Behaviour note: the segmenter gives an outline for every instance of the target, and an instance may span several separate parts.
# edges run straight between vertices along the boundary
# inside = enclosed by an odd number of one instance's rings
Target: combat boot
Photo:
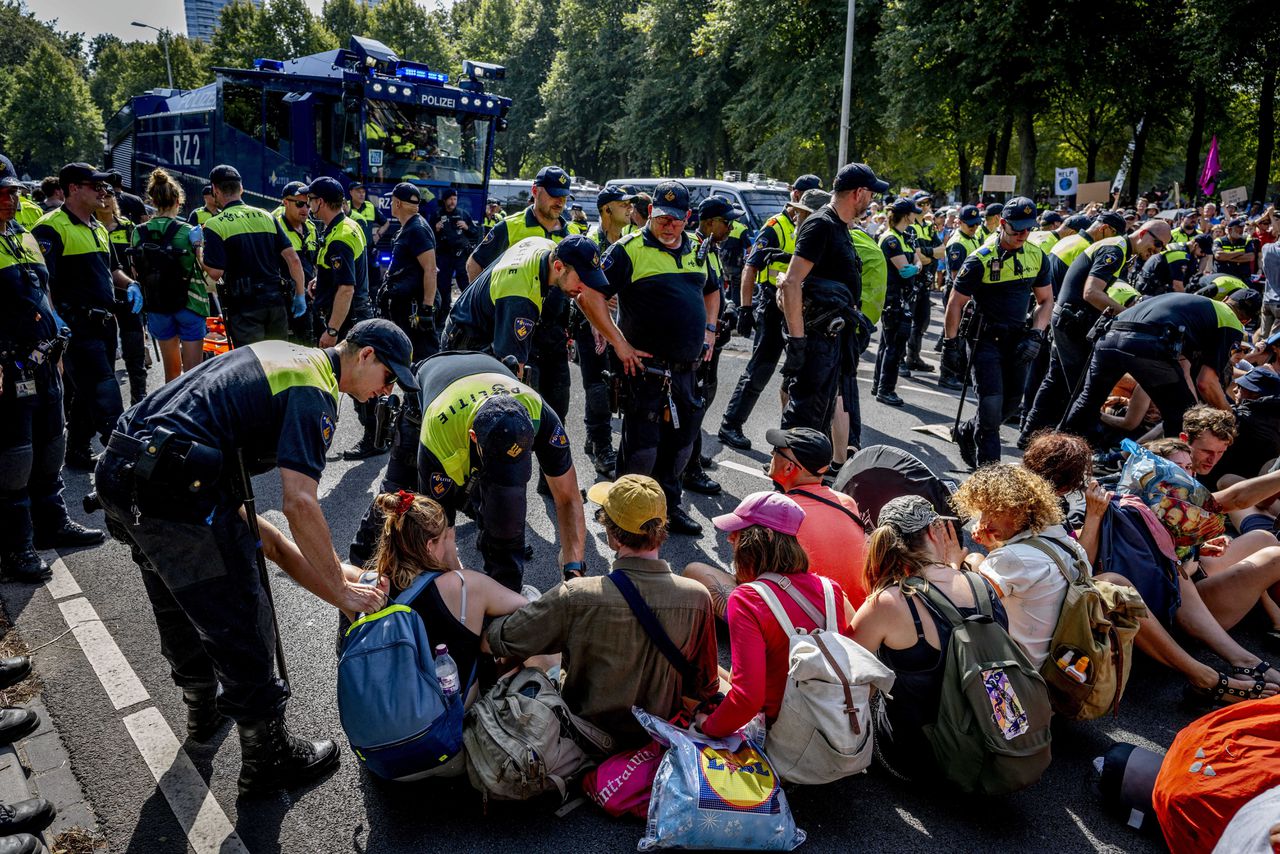
[[[33,712],[26,709],[10,707],[8,708],[0,708],[0,746],[11,744],[24,738],[39,728],[39,717]]]
[[[39,854],[44,849],[38,837],[25,833],[20,833],[15,835],[0,837],[0,854]]]
[[[8,552],[0,556],[0,576],[6,580],[29,583],[42,583],[52,574],[49,565],[31,546],[15,552]]]
[[[56,809],[52,803],[42,798],[33,798],[9,804],[0,804],[0,836],[6,837],[24,833],[38,834],[47,828],[56,817]]]
[[[47,531],[37,531],[34,538],[34,544],[37,549],[72,548],[101,544],[105,539],[105,533],[100,529],[90,528],[68,518],[58,528]]]
[[[312,741],[296,738],[288,732],[283,715],[249,723],[238,723],[242,753],[242,766],[239,778],[239,792],[245,794],[267,792],[304,784],[323,775],[338,764],[339,754],[337,746],[330,740]]]
[[[217,732],[226,720],[216,706],[217,688],[216,686],[183,687],[183,701],[187,706],[187,732],[190,739],[199,743],[207,743]]]
[[[30,675],[32,668],[30,656],[17,656],[0,660],[0,690],[6,689],[24,680]]]

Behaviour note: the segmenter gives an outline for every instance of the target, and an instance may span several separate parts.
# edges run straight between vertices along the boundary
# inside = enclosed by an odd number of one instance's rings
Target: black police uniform
[[[469,286],[466,270],[466,262],[476,244],[480,230],[467,212],[460,207],[456,207],[452,212],[446,212],[442,206],[437,208],[431,224],[436,238],[438,279],[437,298],[439,324],[441,328],[451,309],[453,283],[456,281],[460,292],[465,291]]]
[[[364,258],[363,235],[357,221],[339,212],[327,226],[317,257],[317,281],[315,293],[315,308],[328,330],[336,296],[340,287],[351,287],[354,291],[346,314],[334,337],[341,342],[355,324],[373,316],[368,287],[368,266]],[[374,442],[376,404],[372,401],[357,402],[353,405],[364,432],[359,447],[372,451]]]
[[[415,361],[434,355],[440,348],[435,322],[436,310],[434,305],[425,305],[422,286],[423,271],[418,255],[436,249],[435,236],[424,218],[415,213],[397,232],[391,246],[391,259],[383,280],[379,301],[382,316],[392,321],[406,333],[412,342]]]
[[[899,365],[905,353],[910,334],[911,312],[915,277],[904,277],[894,263],[894,259],[901,256],[907,258],[907,263],[912,264],[914,260],[913,237],[909,230],[899,231],[889,228],[879,237],[879,242],[887,262],[888,276],[881,320],[880,340],[877,351],[872,392],[875,396],[895,395],[899,373]]]
[[[640,375],[625,376],[619,363],[613,368],[623,384],[622,433],[617,458],[617,475],[641,474],[653,477],[666,493],[669,515],[680,508],[682,477],[699,432],[704,411],[697,388],[697,372],[703,353],[708,321],[704,297],[719,290],[705,259],[699,259],[695,241],[686,232],[675,249],[663,245],[646,226],[638,232],[624,236],[606,251],[602,264],[609,286],[600,290],[606,298],[618,295],[620,330],[632,348],[652,354]]]
[[[965,260],[954,284],[954,291],[973,300],[981,317],[980,332],[972,344],[971,364],[978,400],[976,416],[960,424],[958,441],[964,445],[975,445],[978,465],[999,461],[1001,456],[1000,426],[1021,407],[1027,369],[1043,344],[1043,333],[1028,329],[1026,307],[1037,290],[1044,299],[1050,299],[1050,277],[1043,253],[1035,244],[1027,243],[1013,251],[1002,249],[998,237],[979,248]]]
[[[926,253],[924,263],[912,284],[912,292],[908,301],[910,310],[911,330],[907,344],[906,365],[910,370],[932,371],[932,367],[921,358],[921,351],[924,334],[930,324],[932,309],[932,295],[933,283],[938,270],[938,261]],[[934,249],[942,244],[932,224],[921,222],[911,225],[918,249]]]
[[[281,274],[281,253],[292,245],[279,222],[266,211],[246,205],[242,200],[230,202],[203,225],[203,262],[207,267],[224,272],[218,289],[228,336],[235,348],[267,339],[284,340],[288,336],[291,298],[291,289]]]
[[[275,647],[268,593],[262,587],[256,561],[257,545],[240,513],[243,497],[236,476],[240,451],[251,476],[282,467],[319,481],[338,418],[340,360],[336,351],[306,348],[285,342],[267,341],[232,350],[167,383],[124,414],[96,468],[95,485],[113,536],[131,547],[155,614],[162,650],[178,686],[197,690],[220,684],[219,710],[242,723],[280,716],[290,693],[274,672]]]
[[[297,255],[302,268],[304,282],[309,283],[315,280],[317,276],[318,235],[315,223],[309,218],[304,221],[301,230],[295,229],[286,221],[282,208],[273,213]],[[314,295],[308,295],[306,312],[298,317],[290,316],[289,322],[291,333],[296,340],[314,345],[323,329],[323,325],[316,313]],[[282,281],[290,281],[286,263],[282,257],[280,263]]]
[[[1243,327],[1228,304],[1194,294],[1170,293],[1143,300],[1116,319],[1094,349],[1081,390],[1059,428],[1088,438],[1095,435],[1099,412],[1117,381],[1127,372],[1148,393],[1161,414],[1165,436],[1177,436],[1181,431],[1184,412],[1197,401],[1188,385],[1178,356],[1190,360],[1192,379],[1206,365],[1222,376],[1229,370],[1231,350],[1243,340]]]
[[[803,283],[803,296],[806,345],[803,366],[788,384],[789,400],[780,420],[783,428],[808,427],[824,432],[829,428],[837,390],[841,392],[850,420],[850,436],[861,435],[860,415],[857,405],[856,362],[859,355],[855,349],[854,328],[856,315],[861,305],[861,261],[853,245],[848,226],[830,205],[825,205],[805,219],[796,232],[795,256],[809,261],[814,265]]]
[[[942,303],[945,309],[956,279],[965,261],[971,253],[981,246],[982,241],[978,239],[976,231],[973,236],[968,236],[957,229],[949,238],[945,246],[946,254],[946,280]],[[957,349],[944,351],[940,366],[939,379],[941,385],[954,388],[963,379],[962,374],[965,367],[965,356]],[[943,343],[940,337],[939,346]]]
[[[104,444],[123,410],[121,390],[114,371],[117,336],[112,256],[107,232],[96,220],[82,221],[63,205],[42,217],[31,231],[43,253],[48,271],[53,306],[72,331],[64,361],[66,390],[69,397],[67,455],[78,465],[88,465],[90,442],[96,432]]]
[[[68,524],[61,474],[65,446],[62,381],[57,363],[67,340],[47,297],[48,272],[32,236],[14,221],[0,235],[0,365],[3,369],[3,389],[0,395],[0,555],[5,573],[24,580],[44,567],[33,549],[33,536],[46,537]]]
[[[459,297],[446,322],[441,348],[448,351],[478,351],[492,354],[501,361],[509,356],[522,366],[529,363],[536,330],[543,306],[554,289],[549,283],[551,268],[551,254],[557,244],[547,238],[527,238],[509,249],[495,262],[486,267]]]
[[[1250,237],[1245,233],[1239,239],[1233,239],[1228,236],[1214,238],[1213,249],[1215,256],[1214,262],[1214,271],[1220,274],[1232,275],[1248,283],[1253,272],[1252,265],[1257,263],[1258,248],[1258,241]],[[1225,261],[1219,260],[1215,257],[1218,252],[1237,253],[1253,253],[1255,257],[1253,264],[1246,261]]]
[[[726,313],[734,305],[728,301],[728,293],[731,289],[719,251],[720,246],[699,231],[695,235],[696,245],[700,254],[706,258],[712,277],[720,286],[720,311],[716,323],[716,336],[711,359],[700,363],[697,373],[697,384],[703,412],[708,411],[718,392],[718,372],[721,355],[732,334],[733,324],[726,322]],[[705,476],[702,460],[703,431],[699,428],[684,476],[686,488],[710,494],[718,494],[721,486]]]
[[[1087,336],[1102,313],[1084,299],[1084,286],[1089,277],[1098,277],[1108,287],[1114,282],[1132,254],[1129,238],[1122,236],[1090,242],[1068,267],[1057,296],[1051,324],[1053,342],[1050,367],[1035,397],[1031,410],[1024,419],[1022,433],[1027,437],[1040,430],[1055,427],[1081,388],[1093,345]]]
[[[611,414],[608,387],[603,376],[609,365],[607,351],[597,353],[593,328],[576,303],[570,303],[569,331],[575,345],[575,354],[579,365],[583,388],[586,443],[585,449],[602,475],[611,475],[616,461],[613,449]],[[603,230],[597,227],[587,234],[596,241],[602,256],[611,244]]]
[[[1136,284],[1137,290],[1144,296],[1155,296],[1172,291],[1172,282],[1177,281],[1182,283],[1185,291],[1189,289],[1191,277],[1199,270],[1199,260],[1191,256],[1191,243],[1170,243],[1164,250],[1155,253],[1144,263]]]
[[[119,331],[120,349],[129,381],[130,405],[137,404],[146,393],[147,375],[143,312],[133,312],[124,290],[116,288],[115,315]],[[132,268],[129,252],[133,242],[134,222],[124,217],[119,217],[114,228],[108,228],[108,235],[111,246],[112,266],[131,272]]]
[[[350,209],[350,217],[358,224],[365,239],[365,249],[364,256],[367,268],[366,273],[370,280],[376,280],[376,262],[374,244],[374,229],[385,222],[385,216],[381,208],[366,197],[364,202],[358,206],[352,201],[349,205]]]

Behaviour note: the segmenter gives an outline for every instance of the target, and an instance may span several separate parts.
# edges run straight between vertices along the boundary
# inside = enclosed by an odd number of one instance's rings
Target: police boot
[[[242,795],[272,791],[304,784],[323,775],[338,764],[339,754],[337,746],[330,740],[312,741],[296,738],[288,732],[283,715],[251,723],[238,723],[242,753],[242,766],[239,778],[239,790]]]
[[[183,687],[183,701],[187,706],[187,732],[190,739],[199,743],[207,743],[218,731],[227,720],[218,709],[216,702],[217,690],[216,686]]]
[[[102,530],[88,527],[67,518],[61,526],[51,531],[36,533],[34,545],[37,549],[70,548],[101,544],[106,537]]]
[[[26,679],[31,674],[31,659],[27,656],[17,656],[0,660],[0,690],[4,690]]]
[[[703,470],[699,470],[686,472],[682,478],[683,488],[701,494],[710,496],[719,495],[722,491],[721,485],[710,477]]]
[[[51,573],[49,566],[39,554],[31,546],[15,552],[7,552],[0,556],[0,576],[6,580],[29,583],[41,583],[49,577]]]
[[[935,370],[933,366],[925,361],[917,355],[908,359],[906,363],[911,370],[926,373],[931,373]]]
[[[44,849],[38,837],[25,833],[20,833],[12,836],[0,837],[0,854],[39,854]]]
[[[668,516],[668,530],[673,533],[694,536],[700,536],[703,531],[702,526],[691,517],[682,507],[677,506],[670,509]]]
[[[0,708],[0,746],[7,745],[19,740],[34,732],[39,726],[39,718],[35,713],[25,709],[17,708]]]
[[[56,809],[52,803],[42,798],[33,798],[9,804],[0,804],[0,836],[6,837],[24,833],[37,834],[46,829],[53,821],[56,816]]]
[[[964,422],[957,427],[953,426],[950,431],[952,440],[956,442],[963,462],[971,469],[976,469],[978,464],[977,457],[978,448],[976,438],[976,427],[970,422]]]
[[[597,444],[590,455],[596,470],[601,476],[612,477],[616,467],[617,455],[611,444]]]
[[[96,464],[96,459],[87,445],[82,448],[72,448],[68,447],[65,453],[64,463],[67,468],[80,471],[93,471]]]
[[[938,383],[939,387],[958,391],[963,389],[963,384],[960,380],[951,376],[943,376],[939,378]]]
[[[726,423],[721,426],[717,435],[719,440],[724,444],[730,447],[741,450],[750,450],[752,446],[750,441],[743,433],[740,427],[730,425]]]

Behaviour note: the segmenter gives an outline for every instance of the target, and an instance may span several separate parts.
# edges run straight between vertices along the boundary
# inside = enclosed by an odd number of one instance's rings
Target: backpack
[[[1078,578],[1071,579],[1061,553],[1069,547],[1041,537],[1032,537],[1020,541],[1050,557],[1067,582],[1067,589],[1050,647],[1050,654],[1039,670],[1046,682],[1053,711],[1075,720],[1091,720],[1111,711],[1115,716],[1130,673],[1134,638],[1140,628],[1137,618],[1146,615],[1147,610],[1136,590],[1092,579],[1087,565],[1072,553]]]
[[[567,796],[569,779],[592,763],[586,753],[612,753],[613,738],[572,713],[555,686],[542,671],[527,667],[500,680],[468,711],[463,732],[467,773],[472,786],[482,793],[485,799],[526,800],[553,790],[563,799]]]
[[[474,668],[458,693],[446,699],[438,683],[431,644],[422,618],[409,605],[440,573],[422,573],[385,609],[356,620],[347,631],[338,666],[337,698],[341,723],[356,756],[369,770],[380,777],[401,781],[419,779],[429,775],[456,757],[463,747],[464,698],[474,677]]]
[[[803,784],[824,784],[864,771],[872,762],[874,730],[870,709],[870,687],[886,692],[893,686],[894,674],[871,653],[839,633],[834,587],[829,579],[819,576],[824,591],[825,617],[783,576],[768,572],[760,577],[781,587],[820,628],[808,632],[796,629],[771,587],[759,580],[748,585],[760,595],[789,639],[789,669],[780,711],[767,733],[765,747],[776,772],[787,782]]]
[[[953,627],[944,655],[945,663],[938,714],[935,723],[923,727],[944,778],[964,792],[995,795],[1017,791],[1037,782],[1051,761],[1049,725],[1052,712],[1044,679],[1030,662],[1022,648],[995,619],[985,581],[971,572],[965,572],[979,613],[964,618],[948,598],[923,579],[912,576],[904,581],[907,591],[922,596],[937,613]]]
[[[172,243],[184,223],[174,218],[157,237],[156,230],[143,226],[141,241],[133,253],[133,259],[148,311],[160,314],[173,314],[186,307],[188,299],[188,281],[191,273],[184,268],[183,260],[190,254],[190,250],[182,249]]]

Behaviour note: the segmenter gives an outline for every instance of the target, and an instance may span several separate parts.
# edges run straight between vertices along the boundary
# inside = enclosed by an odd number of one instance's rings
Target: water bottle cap
[[[447,645],[443,644],[437,644],[434,649],[436,656],[447,654]]]

